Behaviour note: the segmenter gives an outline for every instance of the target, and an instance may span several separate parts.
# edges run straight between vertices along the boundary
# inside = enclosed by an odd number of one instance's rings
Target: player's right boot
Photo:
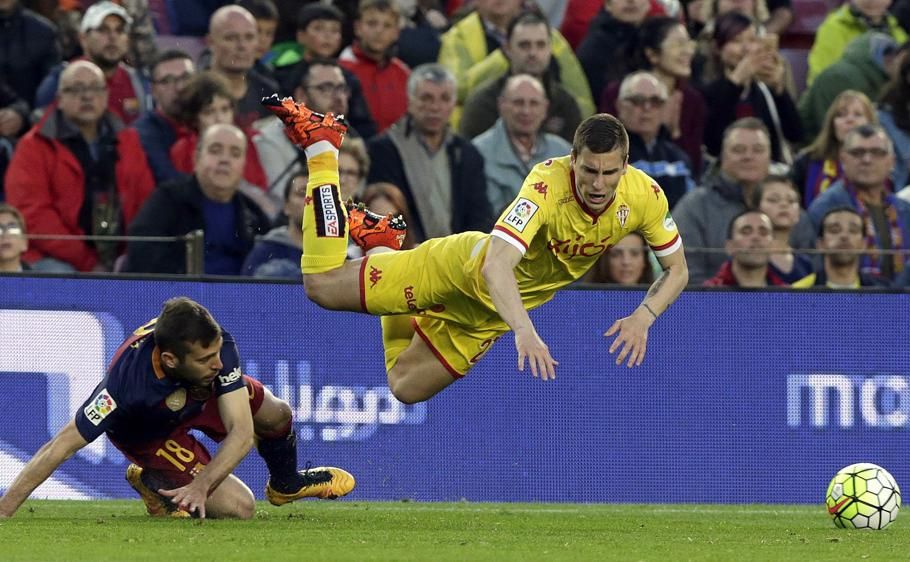
[[[350,237],[365,253],[370,250],[377,247],[385,247],[395,250],[400,250],[407,234],[407,226],[404,220],[400,215],[396,216],[391,215],[383,216],[369,211],[364,204],[352,204],[347,205],[348,215],[347,219]]]
[[[265,493],[268,500],[271,504],[278,506],[303,498],[315,497],[322,499],[336,499],[351,492],[355,486],[354,476],[342,469],[333,467],[317,467],[298,471],[298,481],[288,486],[288,489],[279,489],[277,485],[273,487],[271,479],[267,482]]]
[[[190,513],[173,505],[169,500],[149,487],[142,479],[143,469],[137,465],[131,463],[128,467],[126,473],[126,479],[133,489],[137,491],[145,504],[149,515],[153,517],[191,518]]]
[[[305,148],[323,140],[329,142],[334,148],[339,149],[347,129],[342,116],[336,116],[332,113],[323,114],[312,111],[302,103],[295,103],[291,97],[279,98],[277,94],[261,99],[261,104],[267,108],[284,123],[289,138],[301,148]]]

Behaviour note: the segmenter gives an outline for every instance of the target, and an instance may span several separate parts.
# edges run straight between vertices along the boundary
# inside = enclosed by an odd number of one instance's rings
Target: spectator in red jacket
[[[88,61],[78,61],[66,66],[60,77],[56,109],[51,111],[20,140],[7,172],[6,185],[8,202],[21,210],[32,232],[38,234],[81,235],[122,235],[155,185],[136,131],[128,128],[108,110],[108,91],[104,75],[98,66]],[[122,247],[116,244],[75,240],[35,239],[26,255],[26,261],[35,261],[35,269],[62,271],[110,271]]]
[[[395,0],[362,0],[359,6],[358,17],[354,25],[354,33],[357,38],[353,45],[345,49],[339,57],[340,64],[355,74],[363,86],[363,92],[370,112],[377,126],[377,132],[382,132],[403,116],[407,109],[407,80],[411,70],[404,62],[391,54],[391,50],[398,40],[400,32],[399,24],[400,10]]]

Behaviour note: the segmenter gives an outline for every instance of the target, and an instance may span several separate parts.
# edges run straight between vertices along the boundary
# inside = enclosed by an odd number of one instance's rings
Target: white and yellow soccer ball
[[[837,527],[861,529],[884,529],[897,517],[901,504],[900,489],[891,474],[881,467],[870,463],[857,463],[841,469],[833,478],[828,487],[826,497],[826,506]]]

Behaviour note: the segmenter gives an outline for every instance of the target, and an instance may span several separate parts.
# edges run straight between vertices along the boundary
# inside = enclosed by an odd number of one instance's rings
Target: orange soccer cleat
[[[337,149],[340,147],[347,129],[342,116],[336,116],[332,113],[324,114],[314,112],[301,103],[295,103],[291,97],[279,98],[276,93],[261,100],[262,105],[266,107],[284,123],[288,135],[291,140],[302,148],[305,148],[323,140],[328,142]]]
[[[390,215],[382,216],[370,211],[362,204],[348,205],[348,226],[351,239],[365,252],[377,247],[385,247],[395,250],[400,250],[405,239],[407,231],[407,226],[404,220],[400,215],[396,216]]]

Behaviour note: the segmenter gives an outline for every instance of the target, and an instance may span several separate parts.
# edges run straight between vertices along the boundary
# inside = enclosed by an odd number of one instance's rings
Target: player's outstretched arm
[[[651,286],[642,302],[631,315],[617,320],[604,335],[608,337],[618,333],[608,350],[612,355],[616,350],[620,350],[616,360],[616,365],[621,365],[628,355],[627,367],[639,366],[644,358],[647,346],[648,329],[656,320],[678,297],[688,282],[688,271],[683,248],[681,247],[672,254],[658,258],[664,271]]]
[[[552,357],[547,346],[538,335],[522,302],[514,272],[514,268],[523,256],[517,249],[499,238],[491,237],[482,272],[496,310],[513,331],[515,335],[519,371],[523,371],[526,358],[534,378],[539,376],[544,380],[555,378],[555,366],[559,364]]]
[[[4,496],[0,500],[0,518],[7,518],[12,516],[33,491],[47,479],[60,465],[88,443],[82,436],[77,429],[74,421],[70,421],[51,440],[41,447],[28,463],[24,467],[12,483]]]
[[[216,454],[211,461],[194,479],[191,483],[180,488],[169,490],[158,490],[161,494],[171,498],[172,502],[190,513],[197,512],[200,518],[206,518],[205,505],[209,495],[234,469],[250,450],[254,442],[254,433],[252,417],[249,404],[249,393],[244,386],[236,390],[222,395],[218,398],[219,412],[227,433]]]

